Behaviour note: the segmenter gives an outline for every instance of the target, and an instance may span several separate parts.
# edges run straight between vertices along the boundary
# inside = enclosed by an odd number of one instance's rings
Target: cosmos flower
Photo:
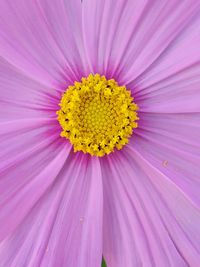
[[[198,267],[200,263],[200,1],[192,0],[51,0],[0,0],[0,178],[0,267],[100,267],[103,256],[108,267]]]

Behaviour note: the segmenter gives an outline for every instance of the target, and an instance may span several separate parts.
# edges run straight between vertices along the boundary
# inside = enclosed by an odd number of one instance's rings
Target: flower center
[[[108,80],[103,76],[90,74],[87,78],[82,78],[82,82],[75,82],[73,86],[69,86],[63,95],[60,104],[60,110],[57,112],[58,116],[58,120],[63,130],[60,135],[70,140],[74,147],[74,151],[82,151],[90,154],[93,156],[99,156],[101,157],[114,151],[115,147],[119,150],[126,144],[128,143],[128,138],[131,136],[133,129],[137,127],[137,121],[138,119],[136,110],[138,109],[137,105],[133,102],[133,97],[131,97],[131,92],[127,90],[125,86],[119,86],[117,82],[113,79]]]

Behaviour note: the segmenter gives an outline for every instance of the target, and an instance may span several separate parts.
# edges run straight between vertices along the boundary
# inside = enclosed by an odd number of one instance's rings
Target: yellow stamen
[[[137,128],[137,105],[133,102],[133,98],[130,91],[127,90],[125,86],[119,86],[117,82],[113,79],[108,80],[103,76],[90,74],[87,78],[82,78],[82,82],[75,82],[73,86],[69,86],[65,93],[63,95],[60,104],[61,109],[57,112],[58,116],[58,120],[63,130],[60,135],[70,140],[74,147],[74,151],[82,151],[90,154],[93,156],[99,156],[101,157],[114,151],[115,147],[119,150],[128,143],[128,139],[132,134],[133,128]]]

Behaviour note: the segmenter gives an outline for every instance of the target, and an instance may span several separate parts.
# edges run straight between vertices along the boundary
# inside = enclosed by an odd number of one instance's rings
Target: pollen
[[[88,77],[83,77],[80,82],[76,82],[65,91],[59,104],[60,108],[57,112],[59,122],[62,128],[61,136],[68,139],[73,146],[75,152],[80,151],[87,153],[93,156],[97,156],[101,157],[112,152],[116,149],[120,150],[125,145],[128,143],[129,137],[133,134],[133,129],[138,127],[137,120],[139,119],[137,113],[138,107],[134,102],[130,91],[124,86],[119,86],[117,82],[113,79],[108,79],[104,76],[90,74]]]

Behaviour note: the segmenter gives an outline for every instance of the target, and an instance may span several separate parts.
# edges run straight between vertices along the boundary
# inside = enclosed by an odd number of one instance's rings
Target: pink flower
[[[0,267],[100,267],[103,254],[108,267],[200,267],[200,1],[192,0],[82,0],[0,0],[0,178]],[[82,77],[88,77],[89,73],[104,75],[130,90],[138,107],[138,128],[134,128],[128,144],[121,149],[100,157],[73,151],[73,146],[67,139],[60,136],[62,130],[56,115],[63,93],[76,82],[80,82]]]

